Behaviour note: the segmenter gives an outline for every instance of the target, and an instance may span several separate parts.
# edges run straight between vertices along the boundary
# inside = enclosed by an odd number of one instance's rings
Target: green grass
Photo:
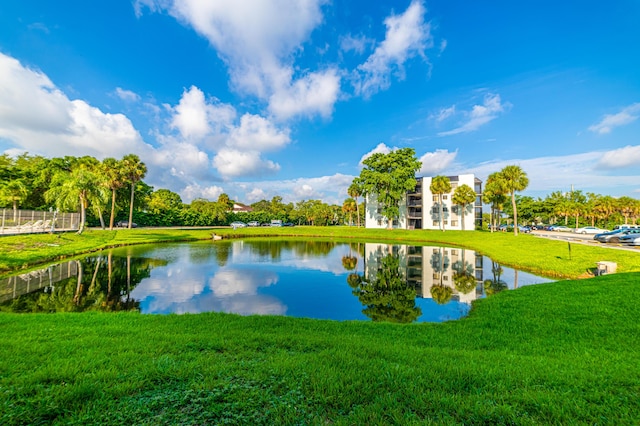
[[[556,241],[525,234],[516,237],[509,233],[493,233],[478,231],[420,231],[359,229],[351,227],[303,227],[281,228],[262,227],[233,230],[228,228],[210,229],[144,229],[109,231],[92,230],[80,235],[74,234],[9,236],[0,238],[0,272],[21,269],[79,254],[120,245],[176,241],[191,241],[199,239],[211,239],[212,232],[227,238],[254,237],[258,236],[279,237],[328,238],[336,240],[355,239],[359,240],[416,244],[441,244],[458,246],[473,249],[505,265],[552,277],[563,278],[590,277],[597,262],[605,260],[617,263],[619,272],[640,271],[640,251],[631,252],[575,243]]]
[[[341,322],[275,317],[244,317],[222,314],[147,316],[128,313],[110,314],[0,315],[0,424],[10,424],[394,424],[636,424],[640,416],[640,308],[634,296],[640,285],[639,274],[617,274],[587,280],[565,281],[506,292],[476,302],[469,318],[441,324],[398,325],[363,322]]]

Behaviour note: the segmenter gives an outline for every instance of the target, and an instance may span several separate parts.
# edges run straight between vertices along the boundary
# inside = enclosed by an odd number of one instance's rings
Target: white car
[[[581,227],[574,230],[575,233],[582,234],[597,234],[607,232],[609,231],[607,230],[592,226],[584,226],[586,227]]]

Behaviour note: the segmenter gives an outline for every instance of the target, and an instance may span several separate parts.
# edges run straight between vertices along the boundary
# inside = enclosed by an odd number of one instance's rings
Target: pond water
[[[437,322],[461,318],[467,314],[473,300],[504,290],[552,280],[505,267],[471,250],[443,247],[394,245],[371,243],[342,243],[319,241],[252,239],[122,247],[92,254],[81,259],[50,266],[41,270],[0,279],[0,310],[17,312],[106,311],[135,310],[147,314],[226,312],[244,315],[263,314],[338,320],[365,320],[403,322]]]

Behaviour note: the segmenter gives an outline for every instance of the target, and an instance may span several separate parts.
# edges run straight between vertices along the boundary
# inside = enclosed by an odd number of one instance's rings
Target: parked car
[[[128,221],[119,221],[116,223],[116,227],[124,228],[128,228]],[[132,222],[131,226],[132,228],[136,228],[138,226],[136,223]]]
[[[256,227],[260,226],[260,223],[257,221],[251,221],[247,223],[247,226],[252,227]]]
[[[609,243],[620,243],[622,237],[631,234],[637,235],[640,234],[640,229],[619,228],[619,229],[609,232],[601,234],[596,234],[594,237],[597,241]]]
[[[608,241],[612,236],[616,236],[624,231],[622,229],[618,229],[616,230],[600,233],[593,236],[594,240],[601,242],[608,242]]]
[[[518,231],[522,233],[529,233],[531,232],[531,228],[528,226],[518,225]]]
[[[568,227],[563,225],[554,225],[551,230],[555,232],[570,232],[571,230],[572,229]]]
[[[598,234],[603,233],[608,231],[608,230],[603,229],[593,226],[584,226],[586,227],[581,227],[574,230],[575,233],[584,234]]]
[[[293,227],[294,225],[293,223],[289,222],[284,222],[282,225],[282,226],[287,227]]]
[[[620,235],[619,242],[623,243],[624,244],[630,244],[635,243],[636,239],[640,238],[640,232],[629,232],[628,234]]]
[[[230,224],[230,226],[234,229],[239,228],[243,228],[247,226],[247,224],[243,222],[239,221],[235,221]]]
[[[637,234],[630,234],[620,237],[620,242],[636,246],[640,245],[640,234],[635,233]]]
[[[283,224],[282,220],[271,220],[271,224],[269,224],[273,227],[282,227],[283,225]]]

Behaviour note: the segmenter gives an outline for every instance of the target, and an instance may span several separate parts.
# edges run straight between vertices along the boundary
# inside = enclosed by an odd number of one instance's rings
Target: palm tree
[[[504,181],[498,171],[494,173],[490,174],[487,180],[483,194],[483,202],[491,204],[491,233],[497,228],[501,212],[504,204],[507,200],[506,196],[507,192]]]
[[[147,169],[146,165],[142,162],[138,156],[134,154],[130,154],[123,157],[122,164],[123,175],[126,177],[126,181],[131,184],[130,207],[128,225],[128,229],[131,229],[133,220],[134,195],[136,183],[140,181],[146,175]]]
[[[100,203],[107,199],[108,195],[106,188],[101,180],[99,175],[88,169],[85,165],[79,164],[73,168],[71,172],[60,171],[53,176],[50,188],[45,194],[45,199],[49,202],[54,202],[59,209],[75,209],[79,204],[81,216],[78,234],[81,234],[84,230],[86,222],[86,210],[90,203]]]
[[[109,225],[109,229],[113,231],[115,215],[116,197],[117,190],[125,185],[125,177],[123,174],[122,163],[114,158],[105,158],[102,162],[102,170],[104,177],[106,187],[111,191],[111,209]]]
[[[617,200],[618,210],[623,216],[625,221],[624,224],[628,224],[629,217],[633,217],[637,214],[638,208],[638,200],[632,198],[627,196],[623,196]]]
[[[430,189],[431,193],[438,195],[439,209],[439,216],[441,229],[444,233],[445,229],[444,226],[443,203],[443,195],[451,192],[451,184],[449,178],[445,176],[438,175],[433,178],[430,185]]]
[[[505,187],[510,195],[512,204],[514,220],[514,235],[518,236],[517,208],[516,205],[515,192],[525,190],[529,183],[529,180],[525,172],[517,165],[508,165],[503,168],[500,173],[504,181]]]
[[[462,230],[465,230],[465,213],[468,206],[475,202],[476,197],[476,193],[469,185],[463,184],[455,189],[452,199],[452,202],[456,205],[461,209],[462,223]]]
[[[3,185],[0,189],[0,194],[3,198],[12,203],[14,215],[14,223],[17,219],[17,212],[19,204],[26,199],[29,193],[27,188],[23,181],[19,179],[15,179],[8,182]]]
[[[361,186],[356,182],[355,181],[348,187],[347,194],[355,200],[357,220],[357,225],[359,229],[360,226],[360,220],[359,205],[358,198],[363,195],[363,190]]]
[[[342,211],[342,212],[349,215],[349,225],[353,224],[352,217],[352,213],[357,210],[357,202],[352,198],[348,198],[343,202]]]

